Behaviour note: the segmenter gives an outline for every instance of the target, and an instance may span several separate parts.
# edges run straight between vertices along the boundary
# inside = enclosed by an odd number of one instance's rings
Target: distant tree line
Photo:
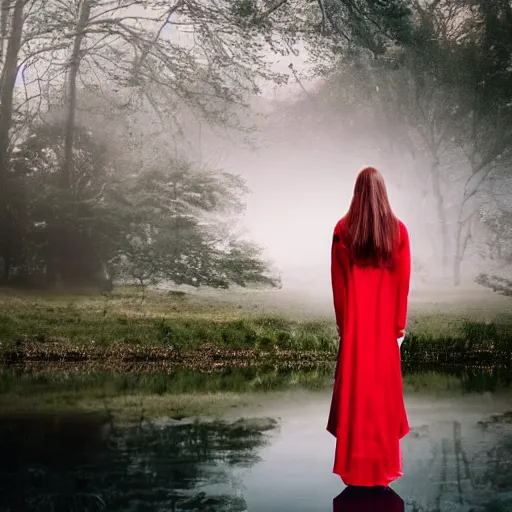
[[[244,240],[236,228],[238,215],[243,209],[244,183],[236,176],[199,167],[176,150],[175,139],[187,137],[181,132],[182,116],[193,116],[224,129],[243,129],[234,113],[263,80],[282,80],[260,60],[260,34],[238,25],[238,15],[229,5],[191,0],[163,3],[156,1],[113,2],[102,0],[59,1],[47,0],[4,0],[0,13],[1,44],[0,49],[0,282],[12,285],[43,286],[113,283],[117,279],[130,279],[144,285],[164,281],[199,286],[227,287],[231,282],[243,286],[255,283],[276,286],[280,281],[263,258],[261,248]],[[177,33],[184,26],[183,41]]]
[[[489,190],[489,180],[498,174],[509,176],[512,159],[512,7],[509,0],[318,0],[235,0],[231,2],[196,0],[111,2],[107,0],[5,0],[0,11],[0,277],[3,282],[37,283],[82,282],[125,275],[144,283],[166,280],[197,285],[226,286],[231,282],[276,284],[258,247],[241,241],[232,224],[242,206],[243,183],[233,175],[203,171],[171,149],[176,138],[186,138],[182,121],[193,116],[223,130],[248,130],[238,114],[265,81],[284,82],[290,77],[270,70],[268,51],[289,55],[299,43],[304,43],[326,83],[314,93],[318,115],[337,118],[346,130],[375,147],[391,146],[421,162],[418,180],[434,200],[439,233],[440,266],[450,269],[454,284],[461,282],[461,267]],[[500,225],[511,218],[505,210],[488,225],[500,239]],[[92,120],[88,97],[102,112]],[[144,126],[141,113],[152,121]],[[292,76],[301,79],[292,66]]]
[[[432,246],[436,265],[456,286],[461,282],[463,262],[479,253],[496,267],[510,265],[512,254],[509,241],[512,207],[509,200],[512,189],[512,5],[509,0],[432,0],[347,2],[327,0],[323,3],[325,13],[324,32],[335,45],[329,53],[327,44],[316,49],[317,72],[326,78],[318,89],[303,88],[307,94],[301,104],[287,107],[284,126],[296,127],[296,118],[300,116],[305,140],[314,145],[313,132],[322,139],[330,139],[342,151],[360,150],[367,160],[376,159],[387,162],[386,168],[414,197],[423,222],[430,223],[423,236]],[[347,149],[342,145],[348,140],[351,145]],[[297,80],[302,83],[300,74],[296,73]]]
[[[164,281],[195,286],[227,287],[231,282],[243,286],[256,283],[274,286],[279,282],[261,256],[261,249],[255,245],[241,240],[229,225],[243,209],[242,196],[246,190],[242,180],[234,175],[194,168],[190,163],[173,158],[138,169],[120,168],[108,144],[94,137],[93,133],[79,125],[75,127],[72,170],[65,188],[61,187],[60,160],[64,152],[66,128],[62,123],[36,125],[13,153],[11,164],[18,181],[12,189],[16,195],[16,207],[11,240],[15,241],[7,261],[5,280],[14,284],[29,286],[81,285],[101,282],[106,285],[118,280],[134,281],[143,286]]]

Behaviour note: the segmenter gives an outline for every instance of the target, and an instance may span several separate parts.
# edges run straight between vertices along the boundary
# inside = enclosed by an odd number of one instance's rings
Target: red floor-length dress
[[[396,257],[393,269],[366,267],[360,267],[352,263],[348,249],[343,242],[347,228],[343,217],[334,228],[331,272],[336,320],[340,336],[340,345],[335,375],[335,380],[327,429],[337,439],[333,472],[339,475],[346,485],[368,486],[387,485],[403,475],[400,441],[410,430],[404,403],[400,356],[397,339],[405,329],[411,265],[409,238],[405,225],[400,221],[400,239],[396,249]]]

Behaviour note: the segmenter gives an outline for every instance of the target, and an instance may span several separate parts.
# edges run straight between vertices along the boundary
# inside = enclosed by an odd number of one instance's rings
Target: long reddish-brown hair
[[[345,242],[350,251],[353,260],[360,266],[393,266],[395,251],[399,237],[399,221],[393,212],[389,202],[386,186],[382,174],[373,167],[366,167],[359,174],[355,183],[354,192],[350,207],[345,217],[346,223],[346,238]]]

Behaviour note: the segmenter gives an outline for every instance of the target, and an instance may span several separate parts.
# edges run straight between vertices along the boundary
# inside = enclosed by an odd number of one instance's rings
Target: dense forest
[[[329,136],[340,139],[348,132],[370,151],[386,146],[420,164],[411,180],[430,198],[438,229],[439,262],[456,285],[460,282],[461,266],[479,229],[486,232],[485,252],[503,266],[512,263],[510,190],[506,190],[512,162],[512,3],[508,0],[294,0],[176,0],[167,4],[156,0],[3,0],[0,24],[0,271],[3,284],[34,287],[97,284],[108,286],[120,278],[146,285],[163,281],[200,286],[228,287],[230,283],[279,286],[279,275],[262,256],[262,248],[242,237],[237,223],[248,189],[239,176],[196,163],[187,151],[188,125],[196,119],[220,132],[249,138],[259,123],[249,115],[251,100],[267,83],[284,84],[292,80],[301,85],[310,77],[291,65],[289,74],[275,71],[272,57],[304,53],[309,63],[308,73],[321,78],[321,85],[306,92],[306,98],[286,107],[282,127],[302,119],[301,124],[333,127]],[[503,291],[512,285],[505,277],[484,275],[478,280]]]

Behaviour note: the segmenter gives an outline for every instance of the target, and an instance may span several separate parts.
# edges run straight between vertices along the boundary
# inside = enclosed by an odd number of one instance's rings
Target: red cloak
[[[405,225],[400,221],[400,238],[396,248],[395,263],[393,269],[364,267],[351,263],[350,253],[343,241],[346,234],[344,217],[335,226],[332,245],[331,272],[335,314],[340,340],[334,385],[327,429],[337,439],[333,472],[339,475],[346,485],[368,486],[387,485],[403,475],[400,441],[410,430],[404,403],[400,355],[397,339],[405,329],[411,267],[409,236]]]

